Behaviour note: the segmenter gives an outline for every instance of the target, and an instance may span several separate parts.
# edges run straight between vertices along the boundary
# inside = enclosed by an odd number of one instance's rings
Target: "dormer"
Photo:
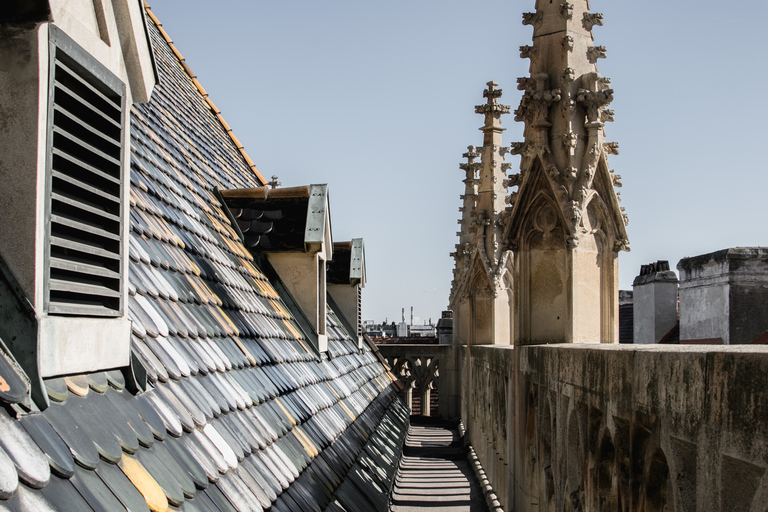
[[[157,79],[142,6],[137,0],[13,1],[0,17],[0,101],[4,122],[0,124],[0,140],[4,141],[0,159],[0,246],[5,292],[0,314],[5,317],[0,334],[33,382],[33,394],[39,378],[129,366],[130,358],[130,323],[125,317],[126,298],[130,144],[129,115],[131,103],[147,101]]]
[[[219,191],[242,233],[245,246],[255,254],[264,254],[309,324],[310,338],[316,338],[316,346],[320,352],[327,352],[326,285],[326,263],[334,257],[327,184],[286,188],[272,188],[268,186],[249,189],[224,190]]]
[[[366,274],[364,244],[362,238],[356,238],[351,241],[334,243],[333,259],[327,263],[327,272],[328,294],[338,307],[334,308],[337,313],[343,316],[357,340],[359,349],[363,347],[362,305],[362,290],[366,283]]]

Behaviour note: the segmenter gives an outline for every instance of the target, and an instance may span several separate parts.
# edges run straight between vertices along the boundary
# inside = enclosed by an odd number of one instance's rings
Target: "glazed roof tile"
[[[10,358],[0,353],[0,399],[16,417],[0,410],[0,510],[86,510],[218,511],[229,510],[333,510],[363,501],[382,510],[394,475],[408,419],[407,410],[391,386],[385,369],[367,346],[360,351],[333,308],[328,308],[329,351],[320,355],[312,349],[296,318],[240,239],[216,193],[216,189],[259,188],[263,182],[237,140],[152,14],[150,29],[160,79],[150,102],[131,109],[131,207],[128,317],[133,321],[132,354],[146,370],[148,383],[146,391],[128,390],[122,373],[113,371],[48,379],[44,382],[52,404],[43,412],[22,413],[19,404],[27,394],[27,383]],[[301,222],[301,215],[287,208],[261,212],[285,242],[292,234],[289,221]],[[287,189],[277,194],[289,202]]]

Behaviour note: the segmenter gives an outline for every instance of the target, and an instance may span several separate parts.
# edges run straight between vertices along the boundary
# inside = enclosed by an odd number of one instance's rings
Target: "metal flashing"
[[[330,231],[330,209],[328,195],[328,184],[312,184],[310,188],[305,231],[305,244],[318,244],[327,243],[328,250],[332,252],[332,239],[327,236]],[[328,254],[328,260],[332,256]]]
[[[350,261],[350,279],[353,283],[356,279],[362,287],[365,287],[366,281],[365,254],[363,238],[354,238],[352,242]]]

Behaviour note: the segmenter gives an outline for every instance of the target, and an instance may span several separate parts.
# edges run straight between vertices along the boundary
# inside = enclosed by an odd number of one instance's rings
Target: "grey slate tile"
[[[20,418],[19,423],[27,432],[45,454],[47,458],[52,471],[59,476],[64,478],[68,478],[72,476],[74,472],[74,460],[69,449],[42,414],[31,414]]]
[[[75,488],[70,480],[65,478],[61,478],[54,475],[47,486],[40,491],[51,503],[55,503],[57,508],[61,511],[90,511],[92,509],[81,495]]]
[[[71,483],[95,512],[124,512],[126,509],[117,498],[98,476],[94,471],[87,470],[77,466],[74,476],[70,480]]]

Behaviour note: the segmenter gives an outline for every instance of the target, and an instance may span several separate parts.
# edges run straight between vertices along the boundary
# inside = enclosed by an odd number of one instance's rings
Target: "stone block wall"
[[[470,387],[461,387],[461,413],[472,443],[506,511],[572,511],[582,510],[659,511],[763,511],[768,499],[768,370],[768,347],[630,346],[589,344],[516,347],[471,347]],[[461,347],[457,363],[462,382],[466,383],[466,348]]]

